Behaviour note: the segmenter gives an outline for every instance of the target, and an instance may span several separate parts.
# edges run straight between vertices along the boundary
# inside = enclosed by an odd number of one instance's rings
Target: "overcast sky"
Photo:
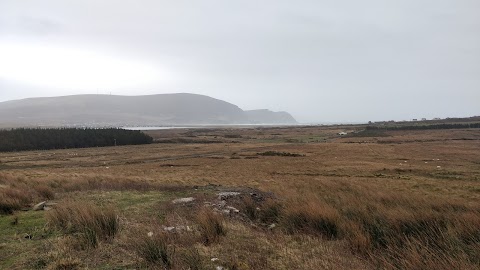
[[[288,111],[301,122],[356,122],[360,121],[480,115],[480,0],[339,0],[333,1],[307,0],[198,0],[192,1],[172,0],[42,0],[0,0],[0,101],[29,97],[95,93],[131,95],[184,92],[204,94],[233,103],[244,109],[264,108]]]

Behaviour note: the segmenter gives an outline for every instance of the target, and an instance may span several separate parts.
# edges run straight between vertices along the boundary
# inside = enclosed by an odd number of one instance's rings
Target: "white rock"
[[[172,203],[176,204],[181,203],[189,203],[194,201],[196,199],[192,197],[188,197],[186,198],[179,198],[172,201]]]
[[[234,207],[231,206],[227,206],[226,209],[229,210],[230,213],[233,213],[231,212],[235,213],[239,213],[240,211]]]
[[[240,193],[238,192],[221,192],[217,194],[219,199],[222,200],[223,200],[230,197],[234,197],[240,195]]]
[[[171,226],[167,227],[164,227],[163,229],[168,232],[171,232],[175,230],[175,227]]]
[[[147,236],[152,237],[153,236],[153,232],[148,232]]]
[[[214,262],[220,260],[217,258],[211,258],[211,261]]]
[[[46,203],[46,201],[41,202],[39,203],[34,206],[33,206],[32,210],[35,211],[37,211],[44,210]]]

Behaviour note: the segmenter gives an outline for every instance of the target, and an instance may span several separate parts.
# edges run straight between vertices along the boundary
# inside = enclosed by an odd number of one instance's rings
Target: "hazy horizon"
[[[3,0],[0,4],[0,101],[37,97],[46,97],[85,94],[142,95],[172,93],[191,93],[205,95],[232,103],[245,110],[266,109],[289,112],[301,123],[336,123],[423,118],[467,117],[480,114],[480,2],[471,0],[384,1],[376,0],[361,1],[345,0],[332,2],[316,1],[251,1],[231,2],[207,0],[197,1],[127,1],[69,1],[51,0],[42,2]]]

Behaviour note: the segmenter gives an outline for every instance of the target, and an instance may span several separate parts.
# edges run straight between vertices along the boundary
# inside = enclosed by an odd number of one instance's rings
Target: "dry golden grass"
[[[223,223],[223,219],[219,214],[215,213],[209,209],[203,208],[198,213],[195,220],[198,227],[199,233],[200,231],[201,239],[202,243],[206,245],[210,245],[220,241],[221,237],[226,235],[227,232]]]
[[[93,251],[75,249],[76,241],[70,241],[65,250],[52,257],[60,265],[74,254],[80,258],[80,267],[103,268],[107,265],[128,268],[150,267],[147,259],[133,242],[145,240],[148,232],[164,233],[162,226],[188,225],[195,229],[191,232],[173,233],[164,242],[172,257],[170,267],[176,269],[202,267],[210,269],[217,265],[244,269],[479,269],[480,258],[480,143],[478,130],[387,131],[388,137],[338,138],[335,134],[351,127],[308,127],[310,128],[233,129],[190,131],[175,130],[153,133],[158,140],[180,137],[202,140],[218,140],[211,144],[161,144],[109,148],[0,153],[0,204],[3,214],[15,212],[39,201],[55,199],[59,206],[46,213],[50,217],[55,211],[80,212],[86,209],[65,210],[72,195],[101,212],[113,205],[118,208],[122,228],[111,241],[105,241]],[[216,216],[203,209],[202,202],[212,198],[215,189],[201,189],[211,184],[233,187],[250,187],[274,194],[270,200],[259,202],[246,198],[237,206],[246,218],[216,220]],[[6,235],[0,239],[8,248],[0,248],[0,260],[9,258],[8,268],[33,268],[23,260],[15,260],[4,250],[14,248],[20,254],[34,258],[38,255],[13,244],[19,239]],[[169,203],[173,198],[195,196],[199,204],[192,207],[174,207]],[[12,232],[27,218],[20,214],[19,225],[10,225],[11,216],[1,215],[0,224]],[[269,151],[280,153],[295,153],[301,156],[260,156],[256,154]],[[48,238],[31,242],[41,255],[40,242],[53,241],[59,248],[58,239]],[[162,244],[152,240],[151,251],[162,250]],[[61,229],[63,237],[78,237]],[[271,223],[277,225],[272,229],[266,229]],[[54,262],[45,267],[55,267]],[[211,262],[214,257],[220,261]]]
[[[54,191],[48,186],[35,180],[31,182],[23,178],[13,177],[9,175],[0,174],[0,214],[10,214],[18,210],[29,207],[37,200],[52,200],[55,196]]]
[[[152,264],[160,264],[164,267],[168,269],[172,267],[173,262],[175,254],[174,255],[175,250],[169,242],[168,237],[165,233],[158,233],[150,236],[146,235],[144,236],[140,236],[139,239],[135,239],[137,246],[137,252],[147,263]]]
[[[66,233],[76,233],[80,234],[83,240],[83,244],[88,248],[96,248],[101,240],[112,240],[118,232],[120,227],[118,215],[114,209],[110,208],[102,209],[92,204],[79,201],[67,201],[62,204],[57,206],[52,210],[47,213],[47,219],[50,225],[54,226]]]

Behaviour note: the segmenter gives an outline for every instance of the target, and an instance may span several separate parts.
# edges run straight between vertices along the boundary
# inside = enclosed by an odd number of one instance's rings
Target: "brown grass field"
[[[152,145],[0,153],[0,269],[215,269],[219,266],[228,269],[480,269],[480,129],[408,131],[388,131],[362,136],[338,137],[337,132],[358,130],[356,126],[321,126],[319,127],[184,129],[147,132],[157,141]],[[46,211],[33,211],[31,206],[47,200]],[[174,204],[171,200],[193,196],[194,201]],[[218,192],[240,192],[236,195],[218,198]]]

